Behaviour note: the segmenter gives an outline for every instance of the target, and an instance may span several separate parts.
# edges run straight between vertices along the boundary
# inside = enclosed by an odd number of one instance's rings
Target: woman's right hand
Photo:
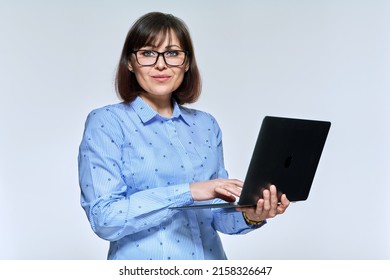
[[[209,199],[219,198],[224,200],[228,202],[233,202],[237,199],[235,198],[240,196],[243,185],[242,181],[235,179],[214,179],[214,180],[199,182],[190,183],[190,190],[194,201],[211,200]]]

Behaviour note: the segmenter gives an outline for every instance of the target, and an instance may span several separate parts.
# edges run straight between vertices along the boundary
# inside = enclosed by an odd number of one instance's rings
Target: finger
[[[218,186],[216,186],[214,190],[216,194],[217,197],[221,198],[230,202],[236,201],[234,200],[241,195],[242,188],[229,180],[223,180],[225,181],[220,181]]]
[[[236,200],[236,196],[233,195],[231,191],[226,188],[216,186],[218,187],[215,187],[214,191],[217,197],[229,202],[234,202]]]
[[[256,205],[256,207],[242,207],[238,209],[239,211],[244,212],[247,217],[251,220],[256,221],[258,221],[266,219],[266,216],[262,215],[262,210],[264,202],[264,200],[263,199],[259,199]]]
[[[241,188],[243,187],[244,182],[240,180],[236,179],[229,179],[228,181],[233,184]]]
[[[256,209],[254,209],[255,214],[259,216],[261,216],[262,215],[264,210],[264,206],[265,200],[263,199],[259,199],[257,203]]]
[[[287,207],[289,206],[290,202],[287,197],[286,194],[283,194],[281,198],[281,204],[286,206]]]
[[[264,190],[263,193],[262,206],[261,208],[259,207],[256,208],[256,214],[260,215],[264,213],[262,212],[268,212],[270,209],[270,191],[268,190]],[[260,202],[260,201],[261,200],[257,201]]]
[[[235,185],[229,184],[225,184],[227,185],[220,186],[215,189],[224,189],[226,193],[227,192],[228,192],[232,195],[233,195],[237,197],[241,195],[242,188],[238,187]]]
[[[238,191],[241,192],[243,186],[243,182],[239,180],[235,179],[216,179],[215,182],[216,182],[216,186],[224,188],[225,187],[236,192]]]
[[[275,186],[273,184],[270,188],[270,192],[271,206],[272,208],[276,209],[277,205],[278,205],[278,201],[277,190]]]
[[[290,201],[288,200],[286,195],[284,193],[281,198],[281,202],[278,206],[278,212],[279,214],[283,214],[289,205],[290,205]]]
[[[278,203],[277,190],[275,186],[273,184],[270,188],[270,206],[269,215],[272,217],[276,216],[277,214]]]

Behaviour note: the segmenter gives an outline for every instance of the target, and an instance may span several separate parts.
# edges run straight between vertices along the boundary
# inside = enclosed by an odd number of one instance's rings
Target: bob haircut
[[[151,12],[143,16],[137,20],[128,32],[124,45],[117,70],[115,81],[116,92],[124,102],[132,102],[143,90],[139,84],[134,74],[128,69],[128,65],[132,52],[149,45],[154,45],[159,46],[168,36],[168,40],[171,41],[171,31],[176,35],[183,50],[188,51],[186,62],[189,67],[185,73],[181,85],[172,93],[172,97],[178,104],[193,103],[199,98],[201,90],[201,79],[194,54],[194,50],[191,38],[186,24],[180,19],[170,14],[166,14],[158,12]]]

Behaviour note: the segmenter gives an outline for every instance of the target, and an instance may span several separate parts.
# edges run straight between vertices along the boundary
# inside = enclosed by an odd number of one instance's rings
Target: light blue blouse
[[[201,111],[187,108],[174,103],[174,110],[171,118],[162,117],[138,96],[131,104],[119,103],[94,110],[88,115],[78,157],[79,169],[79,180],[81,191],[81,204],[85,211],[93,231],[102,238],[110,241],[109,259],[227,259],[217,231],[227,234],[243,234],[256,228],[247,225],[240,212],[230,209],[174,210],[169,207],[188,205],[194,203],[189,188],[189,183],[229,177],[224,167],[221,131],[216,121],[211,115]]]

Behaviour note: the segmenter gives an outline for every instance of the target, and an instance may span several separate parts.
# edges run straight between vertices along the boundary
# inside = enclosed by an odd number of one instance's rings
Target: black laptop
[[[284,193],[291,202],[303,201],[307,199],[310,191],[331,124],[329,121],[325,121],[266,116],[263,120],[245,179],[243,188],[238,201],[231,203],[223,203],[197,202],[195,204],[179,207],[171,207],[175,209],[217,208],[251,206],[256,205],[258,200],[261,196],[263,190],[273,184],[277,187],[279,197]]]

